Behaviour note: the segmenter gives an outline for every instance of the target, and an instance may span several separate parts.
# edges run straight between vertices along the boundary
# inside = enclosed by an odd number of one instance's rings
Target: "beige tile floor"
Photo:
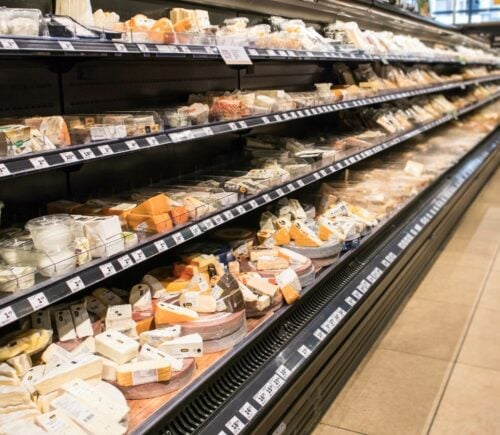
[[[404,435],[417,434],[440,435],[500,435],[500,168],[481,192],[463,217],[453,235],[422,282],[358,368],[316,428],[313,435]]]

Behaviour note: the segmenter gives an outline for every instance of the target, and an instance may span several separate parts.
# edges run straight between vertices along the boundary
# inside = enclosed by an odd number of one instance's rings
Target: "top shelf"
[[[201,59],[222,60],[218,46],[184,45],[170,45],[146,43],[126,43],[107,41],[59,39],[53,38],[21,38],[11,39],[1,37],[0,42],[0,55],[7,56],[52,56],[75,57],[118,57],[129,56],[147,58],[189,59]],[[328,51],[285,50],[244,48],[248,56],[254,61],[340,61],[363,62],[371,61],[421,63],[442,63],[468,65],[498,65],[500,61],[484,60],[467,61],[459,55],[441,56],[429,56],[417,54],[394,54],[385,56],[365,53],[358,50],[347,51],[341,49]]]

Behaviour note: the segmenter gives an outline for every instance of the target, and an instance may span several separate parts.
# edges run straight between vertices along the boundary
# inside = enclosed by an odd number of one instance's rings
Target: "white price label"
[[[324,169],[320,171],[320,175],[323,177],[325,177],[327,174],[326,170]]]
[[[211,127],[204,127],[203,130],[206,135],[209,136],[213,135],[214,133]]]
[[[164,240],[160,240],[154,243],[154,244],[159,253],[167,250],[168,248],[166,243]]]
[[[79,152],[83,159],[87,160],[90,159],[95,158],[95,155],[93,151],[89,148],[87,148],[79,150]]]
[[[257,411],[255,407],[253,406],[248,402],[246,402],[243,407],[240,408],[239,412],[249,421],[256,415]]]
[[[323,341],[325,339],[326,335],[322,330],[318,328],[314,333],[313,335],[320,341]]]
[[[41,292],[29,297],[28,296],[28,301],[34,310],[38,310],[44,307],[49,305],[47,298],[43,292]]]
[[[177,245],[183,243],[185,240],[183,235],[179,232],[177,233],[175,233],[172,237],[175,242]]]
[[[285,365],[280,365],[276,371],[276,373],[280,376],[285,380],[290,376],[291,372]]]
[[[252,62],[247,53],[244,47],[230,46],[218,46],[219,52],[224,61],[228,65],[252,65]]]
[[[202,222],[202,224],[208,229],[210,229],[214,227],[214,224],[212,220],[211,219],[207,219]]]
[[[316,114],[317,116],[318,112],[316,108],[312,108],[311,111],[315,116]]]
[[[238,123],[240,127],[244,129],[248,128],[248,126],[245,121],[239,121]]]
[[[279,196],[283,196],[284,194],[283,190],[280,188],[281,189],[277,189],[276,192]]]
[[[130,267],[134,264],[133,261],[129,255],[124,255],[117,260],[120,265],[123,268],[121,269],[126,269]]]
[[[303,187],[305,185],[304,181],[300,179],[301,180],[297,180],[297,184],[301,187]]]
[[[238,128],[236,124],[232,122],[228,124],[229,128],[233,131],[237,130]]]
[[[0,164],[0,176],[4,176],[9,175],[11,174],[10,170],[7,168],[5,164]]]
[[[172,141],[175,142],[185,141],[194,138],[193,134],[191,130],[186,130],[186,131],[175,133],[170,133],[169,136]]]
[[[264,194],[266,195],[263,195],[263,198],[265,202],[269,202],[273,200],[271,198],[268,194]]]
[[[367,292],[371,286],[371,284],[367,281],[366,280],[362,280],[360,284],[357,287],[357,289],[363,293],[363,294]]]
[[[280,56],[285,57],[287,57],[288,56],[286,51],[282,50],[279,50],[278,52]]]
[[[109,145],[100,145],[102,146],[98,146],[98,148],[102,155],[110,155],[114,153],[112,149]]]
[[[288,120],[290,117],[288,113],[283,113],[282,115],[285,120]]]
[[[190,54],[191,52],[190,48],[186,46],[181,46],[180,48],[182,52],[187,53],[185,54]]]
[[[16,320],[17,316],[11,306],[5,308],[0,310],[0,326],[3,326],[12,322]]]
[[[72,44],[71,42],[67,41],[58,41],[59,44],[62,49],[68,51],[74,51],[75,49]]]
[[[311,57],[313,57],[313,53],[309,51],[307,51],[306,54],[306,56]]]
[[[120,43],[114,43],[114,45],[117,51],[123,53],[128,52],[128,50],[126,46],[124,44]]]
[[[352,296],[353,296],[358,300],[360,300],[361,299],[363,295],[357,290],[355,290],[352,292]]]
[[[225,218],[228,220],[233,219],[234,217],[231,211],[226,211],[223,213]]]
[[[264,116],[264,117],[261,118],[264,123],[265,124],[269,124],[270,122],[268,118]]]
[[[0,43],[4,49],[12,50],[16,50],[19,48],[16,42],[12,39],[0,39]]]
[[[276,121],[282,121],[282,119],[280,115],[279,114],[275,114],[274,116]]]
[[[351,307],[355,305],[356,304],[356,300],[355,300],[351,297],[350,296],[345,299],[345,300]]]
[[[78,159],[75,154],[76,153],[70,152],[64,152],[60,154],[61,158],[67,163],[71,163],[77,161]]]
[[[40,156],[41,157],[31,158],[30,157],[30,161],[33,167],[36,169],[46,168],[50,166],[49,165],[45,158]]]
[[[311,351],[306,345],[303,345],[298,349],[298,353],[302,355],[304,358],[308,358],[311,353]]]
[[[156,137],[152,136],[148,137],[146,137],[146,140],[150,146],[158,146],[159,144],[159,143]]]
[[[288,190],[290,191],[294,191],[296,189],[294,185],[291,183],[287,185]]]
[[[189,228],[191,231],[194,237],[195,237],[199,236],[202,232],[200,228],[197,224],[190,226]]]
[[[276,54],[276,52],[275,51],[271,49],[268,49],[266,50],[268,55],[273,56],[277,55]]]
[[[313,177],[317,180],[321,178],[320,174],[316,172],[313,174]]]
[[[158,52],[163,53],[178,53],[179,50],[178,50],[177,46],[173,45],[156,45]]]
[[[126,146],[130,149],[128,150],[136,150],[140,148],[138,144],[135,140],[130,140],[125,142]]]
[[[116,272],[116,271],[112,263],[107,263],[101,266],[100,265],[100,269],[104,276],[104,277],[108,277],[115,274]]]
[[[244,429],[245,425],[238,417],[234,416],[225,424],[225,426],[233,435],[237,435],[238,434]]]
[[[70,289],[72,293],[82,290],[85,286],[82,280],[79,276],[78,276],[66,281],[66,283]]]
[[[251,202],[249,203],[253,210],[254,209],[258,207],[258,203],[254,200],[251,200],[253,201],[249,201]]]
[[[147,45],[145,44],[137,44],[137,46],[141,52],[145,53],[149,53],[149,49]]]
[[[249,54],[253,56],[258,56],[259,54],[257,50],[253,49],[249,49]]]
[[[287,50],[287,52],[288,56],[292,57],[296,57],[298,55],[293,51]]]
[[[237,206],[236,209],[240,215],[245,214],[246,211],[244,207],[242,206]]]

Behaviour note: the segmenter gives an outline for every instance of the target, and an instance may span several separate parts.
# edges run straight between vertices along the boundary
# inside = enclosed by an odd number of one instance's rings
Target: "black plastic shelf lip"
[[[500,80],[500,76],[493,76],[442,84],[424,88],[413,89],[400,92],[387,93],[372,97],[282,112],[259,116],[248,117],[237,121],[222,122],[174,129],[153,135],[92,143],[67,147],[49,151],[3,158],[0,161],[0,180],[18,176],[22,176],[105,158],[141,151],[161,146],[204,138],[216,135],[241,132],[251,128],[260,127],[270,124],[288,122],[298,119],[332,113],[338,111],[411,97],[449,90],[492,81]]]
[[[14,294],[0,300],[0,327],[4,326],[58,301],[74,293],[81,291],[123,271],[186,242],[194,239],[207,231],[231,221],[264,205],[346,168],[435,127],[453,119],[453,115],[446,115],[441,118],[428,123],[334,163],[318,169],[311,173],[272,188],[253,197],[220,210],[197,221],[193,221],[166,234],[159,234],[151,236],[146,240],[130,249],[121,252],[111,257],[95,260],[71,273],[60,277],[41,282],[22,294]],[[491,101],[500,95],[500,91],[498,94],[457,112],[456,116],[464,114]]]
[[[476,153],[473,161],[468,163],[445,184],[435,196],[408,225],[400,237],[396,237],[351,280],[314,318],[289,341],[283,350],[252,377],[252,382],[243,386],[220,411],[211,418],[208,425],[197,432],[201,434],[216,433],[220,435],[239,434],[259,416],[268,411],[279,390],[287,385],[297,374],[321,349],[323,340],[330,338],[338,331],[345,317],[349,315],[391,267],[394,262],[404,253],[415,239],[451,199],[463,184],[478,170],[493,151],[491,146],[489,152]]]

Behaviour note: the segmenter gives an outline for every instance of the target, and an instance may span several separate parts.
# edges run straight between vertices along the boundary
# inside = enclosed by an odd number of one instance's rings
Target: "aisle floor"
[[[419,286],[370,351],[314,431],[314,435],[353,435],[357,434],[398,435],[421,434],[437,435],[500,434],[500,170],[499,168],[463,217],[453,235]]]

